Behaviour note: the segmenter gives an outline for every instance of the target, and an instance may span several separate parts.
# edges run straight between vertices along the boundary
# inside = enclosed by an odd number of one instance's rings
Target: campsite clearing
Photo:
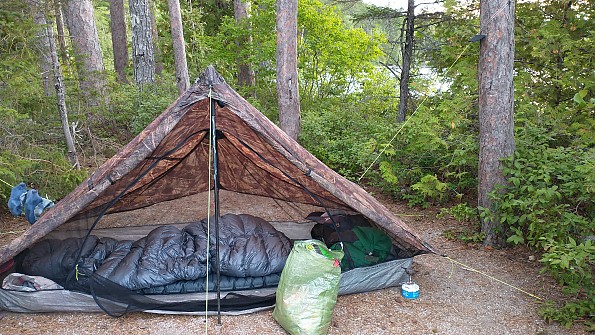
[[[536,299],[476,272],[461,267],[445,258],[434,255],[422,255],[414,258],[415,275],[414,279],[420,286],[420,297],[416,300],[407,300],[401,297],[399,287],[339,297],[335,309],[329,335],[350,334],[499,334],[577,335],[586,333],[579,325],[569,330],[557,324],[547,324],[536,312],[541,303]],[[143,313],[131,313],[119,318],[114,318],[98,313],[66,313],[24,314],[0,312],[0,334],[227,334],[264,335],[286,333],[274,320],[269,311],[239,316],[222,316],[222,326],[217,326],[217,318],[211,315],[205,323],[205,317],[177,315],[159,315]],[[436,219],[437,208],[422,210],[414,209],[382,199],[387,207],[420,233],[422,238],[454,259],[469,266],[545,299],[557,300],[561,295],[561,289],[546,275],[539,273],[540,266],[532,253],[522,248],[502,250],[487,250],[480,246],[446,239],[443,235],[444,230],[465,228],[462,224],[450,219]],[[14,219],[3,207],[0,211],[0,246],[7,243],[15,237],[10,232],[26,228],[28,224],[23,218]],[[173,211],[185,209],[169,208]]]

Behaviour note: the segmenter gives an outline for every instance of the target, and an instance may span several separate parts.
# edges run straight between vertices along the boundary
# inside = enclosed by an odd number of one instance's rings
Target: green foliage
[[[479,225],[476,230],[465,229],[459,230],[453,229],[449,229],[445,230],[442,234],[446,239],[453,240],[458,240],[462,241],[466,243],[470,243],[477,244],[482,242],[485,238],[485,233],[479,232]]]
[[[136,85],[119,85],[119,89],[114,89],[111,98],[111,109],[103,117],[106,122],[103,130],[120,133],[120,136],[126,135],[119,139],[123,142],[129,141],[131,137],[137,134],[166,109],[177,97],[177,91],[176,87],[171,85],[170,80],[164,81],[161,80],[151,85],[145,85],[141,91]],[[109,134],[103,134],[104,137]]]
[[[450,216],[461,222],[466,222],[471,224],[470,227],[462,229],[447,229],[442,233],[445,238],[453,240],[457,239],[467,243],[481,243],[485,238],[485,234],[480,231],[479,217],[477,208],[471,207],[466,203],[460,203],[449,208],[441,208],[440,212],[437,215],[438,218],[443,218]]]
[[[440,113],[433,108],[421,108],[403,124],[396,125],[397,129],[381,135],[380,140],[369,141],[369,145],[376,144],[375,152],[382,153],[379,158],[379,173],[370,173],[370,178],[376,178],[378,184],[386,190],[409,201],[411,205],[429,205],[428,201],[439,203],[455,198],[460,200],[464,193],[474,193],[476,185],[477,151],[477,144],[473,135],[467,133],[473,123],[464,119],[467,107],[463,105],[457,106],[450,104],[449,112]],[[434,185],[426,185],[431,181],[428,176],[435,176],[439,182]],[[441,194],[428,194],[430,189]],[[392,135],[393,140],[387,147],[386,143],[390,140]]]
[[[515,33],[517,45],[522,44],[524,48],[516,48],[515,55],[516,68],[515,86],[523,89],[516,96],[517,110],[515,114],[517,121],[550,125],[554,131],[565,136],[558,138],[560,145],[595,145],[594,128],[595,74],[592,67],[595,48],[592,18],[595,13],[595,7],[590,0],[563,2],[555,0],[547,0],[538,2],[520,2],[517,8],[517,26]]]
[[[477,208],[469,206],[467,203],[460,203],[449,208],[442,208],[437,216],[438,218],[442,218],[450,215],[459,221],[464,222],[479,222],[479,217]]]
[[[43,90],[41,90],[40,72],[37,57],[38,51],[35,47],[35,37],[38,29],[28,16],[26,2],[12,0],[0,1],[0,107],[10,109],[22,114],[29,114],[30,110],[40,105],[43,98]]]
[[[568,302],[563,306],[559,306],[552,301],[549,301],[541,307],[538,310],[539,315],[543,317],[546,321],[556,321],[570,329],[577,318],[583,316],[587,318],[584,322],[586,331],[591,332],[595,331],[595,322],[593,319],[592,311],[595,310],[595,298],[592,297],[586,300],[577,300]]]
[[[317,0],[302,1],[298,15],[298,20],[300,28],[304,33],[298,42],[298,51],[301,87],[306,92],[305,96],[313,96],[317,98],[325,98],[331,95],[345,94],[356,89],[356,84],[375,70],[372,61],[378,59],[381,55],[380,43],[384,41],[383,37],[374,31],[368,35],[363,29],[353,28],[347,28],[339,14],[334,7],[329,7]]]
[[[186,58],[190,82],[192,83],[204,69],[210,64],[206,57],[210,52],[209,46],[206,42],[209,36],[205,36],[205,30],[212,35],[216,33],[219,29],[217,25],[221,18],[231,13],[233,6],[231,2],[220,2],[221,6],[217,6],[214,1],[203,1],[199,3],[191,1],[181,1],[180,5],[183,27],[184,38],[186,50]],[[159,52],[156,59],[164,65],[163,76],[161,84],[167,83],[175,85],[175,77],[171,77],[175,72],[175,65],[171,38],[171,34],[168,5],[167,1],[155,1],[155,12],[158,36],[157,37]],[[206,16],[204,13],[210,13]]]
[[[355,179],[362,170],[370,161],[374,148],[370,146],[370,134],[378,134],[387,133],[387,126],[381,115],[375,115],[369,112],[371,106],[365,105],[359,106],[337,99],[328,100],[310,109],[303,109],[302,118],[303,131],[300,140],[304,146],[325,163],[347,177]]]
[[[545,242],[544,250],[546,251],[542,256],[540,262],[545,263],[547,266],[544,270],[549,272],[558,280],[565,285],[565,293],[574,295],[584,291],[589,291],[594,292],[593,278],[593,274],[590,268],[595,262],[595,246],[592,240],[588,239],[583,242],[579,243],[571,237],[564,243],[560,243],[551,239]]]
[[[500,221],[511,229],[510,242],[527,243],[531,247],[543,248],[547,240],[552,239],[561,243],[566,237],[581,238],[593,232],[595,228],[593,221],[595,214],[595,193],[592,187],[595,170],[591,170],[595,149],[552,147],[548,145],[556,140],[548,136],[546,131],[539,128],[527,127],[519,135],[517,149],[513,157],[507,160],[503,171],[510,184],[505,194],[497,192],[493,195],[498,202],[498,210],[500,214]]]
[[[447,184],[442,182],[434,175],[429,175],[429,174],[422,177],[419,182],[415,183],[411,187],[414,193],[405,195],[404,198],[409,200],[410,206],[416,205],[420,205],[424,208],[428,208],[430,204],[441,202],[446,198]]]
[[[509,185],[505,187],[505,192],[496,191],[492,195],[496,201],[500,221],[507,229],[508,242],[516,244],[525,244],[543,253],[540,260],[544,265],[544,270],[551,274],[558,282],[564,286],[565,292],[578,298],[570,301],[555,314],[551,308],[544,309],[544,316],[566,324],[595,312],[593,301],[589,300],[595,293],[593,278],[595,267],[595,249],[591,240],[595,232],[595,190],[593,186],[595,149],[555,147],[556,139],[544,128],[527,127],[518,133],[517,149],[514,156],[504,162],[503,172],[507,178]]]
[[[23,181],[30,186],[37,189],[41,195],[52,200],[57,200],[63,197],[86,178],[86,171],[74,169],[60,150],[50,150],[31,147],[26,150],[29,157],[12,154],[6,151],[0,151],[0,179],[13,186]],[[11,187],[4,183],[0,183],[0,198],[7,199],[10,194]]]

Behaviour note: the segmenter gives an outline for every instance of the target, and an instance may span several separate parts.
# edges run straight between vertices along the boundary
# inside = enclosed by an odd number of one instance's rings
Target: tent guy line
[[[464,269],[474,272],[493,280],[510,287],[531,297],[535,299],[540,301],[544,301],[544,299],[540,297],[535,294],[528,292],[518,287],[506,282],[486,273],[461,262],[453,259],[446,255],[442,255],[442,257],[450,261],[452,266],[451,270],[450,278],[454,269],[454,263],[460,266]]]

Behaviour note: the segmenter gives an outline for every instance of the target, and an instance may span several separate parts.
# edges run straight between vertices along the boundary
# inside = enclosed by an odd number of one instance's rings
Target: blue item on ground
[[[10,211],[13,216],[18,216],[22,214],[24,201],[24,197],[26,196],[27,190],[26,184],[23,182],[12,188],[10,196],[8,203],[8,206]]]
[[[8,203],[9,210],[13,216],[20,216],[24,212],[29,223],[32,224],[40,217],[45,210],[55,206],[54,202],[48,199],[39,196],[38,191],[34,189],[27,190],[27,186],[23,181],[11,190],[11,194]]]
[[[39,196],[38,191],[34,189],[32,189],[27,192],[27,197],[25,201],[25,214],[28,221],[32,224],[39,219],[45,210],[50,208],[54,206],[54,202],[48,199]]]
[[[27,195],[25,201],[25,215],[29,223],[33,224],[36,220],[35,214],[35,210],[36,206],[37,206],[43,202],[43,200],[41,196],[39,196],[38,191],[34,189],[32,189],[27,192]]]

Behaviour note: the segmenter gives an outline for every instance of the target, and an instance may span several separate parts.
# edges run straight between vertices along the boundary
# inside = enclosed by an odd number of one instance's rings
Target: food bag
[[[289,333],[293,335],[321,335],[326,334],[331,323],[333,310],[337,299],[341,271],[340,262],[344,255],[342,250],[329,250],[324,243],[318,240],[304,240],[295,242],[282,272],[276,295],[276,304],[273,314],[273,318]]]

